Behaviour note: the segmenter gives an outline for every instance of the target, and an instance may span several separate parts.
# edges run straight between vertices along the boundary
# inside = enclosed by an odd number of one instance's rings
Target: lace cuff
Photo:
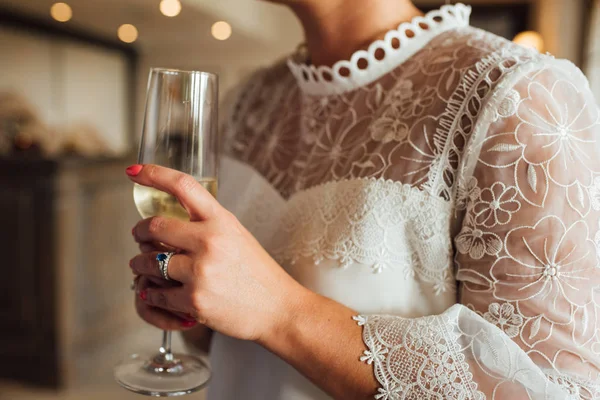
[[[455,305],[441,315],[410,319],[392,316],[359,316],[353,317],[363,329],[363,339],[367,348],[359,360],[372,365],[380,387],[374,398],[380,400],[413,399],[508,399],[559,399],[592,398],[599,393],[593,384],[562,375],[546,375],[521,348],[497,327],[462,305]]]

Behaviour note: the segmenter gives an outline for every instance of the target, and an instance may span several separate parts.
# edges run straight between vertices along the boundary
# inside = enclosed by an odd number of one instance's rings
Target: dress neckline
[[[390,72],[426,46],[432,39],[444,32],[454,29],[468,26],[472,7],[459,3],[453,5],[446,5],[423,16],[417,16],[409,22],[402,23],[398,27],[387,32],[384,39],[376,40],[365,50],[357,50],[349,60],[338,61],[332,67],[308,65],[299,54],[292,55],[286,63],[295,77],[301,90],[306,94],[318,96],[324,96],[348,92],[373,82]]]

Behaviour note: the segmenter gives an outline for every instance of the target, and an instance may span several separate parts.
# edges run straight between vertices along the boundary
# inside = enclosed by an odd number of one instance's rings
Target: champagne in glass
[[[142,218],[148,218],[157,215],[185,220],[189,220],[189,215],[174,196],[150,187],[143,186],[138,184],[134,184],[134,201],[138,211]],[[216,178],[204,178],[197,181],[216,198],[217,193],[217,182]]]
[[[178,170],[191,175],[215,197],[217,192],[217,161],[218,157],[217,122],[218,83],[216,76],[210,73],[161,69],[152,69],[149,78],[144,125],[139,153],[139,164],[155,164]],[[160,397],[168,397],[188,394],[203,388],[210,378],[210,368],[200,359],[190,355],[171,353],[171,332],[164,331],[162,345],[156,353],[142,356],[133,355],[115,368],[115,377],[122,386],[137,393]],[[134,200],[139,213],[144,218],[159,216],[189,220],[189,215],[175,197],[150,187],[134,184]]]

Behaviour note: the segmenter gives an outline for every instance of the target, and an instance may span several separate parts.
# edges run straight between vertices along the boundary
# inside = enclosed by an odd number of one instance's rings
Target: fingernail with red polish
[[[184,321],[180,324],[184,327],[189,328],[194,326],[198,323],[195,321]]]
[[[130,260],[129,263],[129,267],[132,268],[133,260]]]
[[[135,236],[135,228],[132,228],[131,232],[132,236]]]
[[[147,292],[146,290],[142,290],[141,292],[140,290],[140,297],[144,302],[147,298]]]
[[[142,165],[137,164],[135,165],[129,166],[126,170],[127,175],[130,176],[137,176],[143,167]]]

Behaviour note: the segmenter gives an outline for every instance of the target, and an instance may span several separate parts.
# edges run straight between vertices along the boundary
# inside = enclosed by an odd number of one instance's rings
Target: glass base
[[[125,388],[136,393],[156,397],[171,397],[189,394],[204,388],[210,380],[211,372],[207,364],[199,358],[189,355],[173,354],[172,357],[166,357],[163,353],[152,356],[146,356],[135,354],[121,363],[115,368],[114,375],[119,384]]]

